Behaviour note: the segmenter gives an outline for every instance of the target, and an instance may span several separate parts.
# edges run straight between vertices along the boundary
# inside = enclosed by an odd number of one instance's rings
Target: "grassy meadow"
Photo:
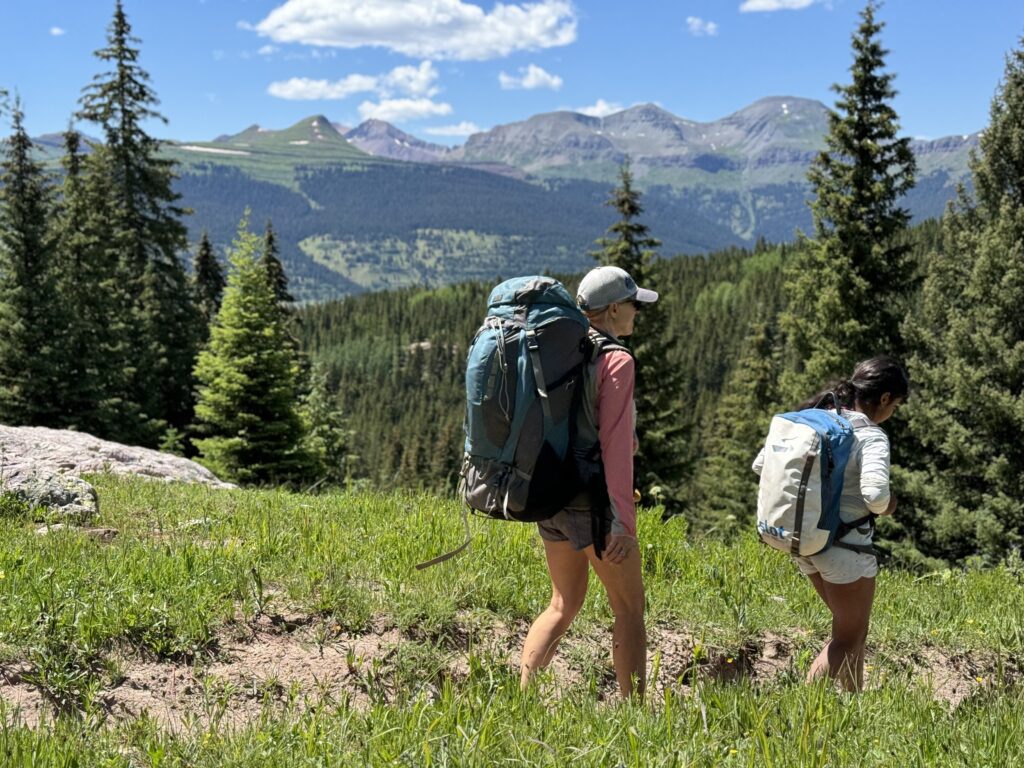
[[[1024,760],[1024,690],[1019,679],[1024,653],[1024,565],[1015,560],[985,572],[881,573],[869,645],[868,691],[856,697],[800,682],[828,630],[825,608],[786,558],[747,537],[733,543],[693,539],[680,518],[661,524],[658,509],[642,511],[641,532],[648,600],[650,690],[646,703],[618,702],[610,660],[610,614],[597,581],[551,670],[526,694],[519,691],[517,651],[530,621],[549,599],[542,549],[532,527],[471,519],[473,546],[467,554],[421,573],[412,566],[458,544],[463,533],[456,502],[428,496],[355,492],[313,496],[273,491],[229,491],[103,476],[94,478],[102,513],[91,529],[64,529],[38,535],[31,513],[14,503],[0,504],[0,764],[7,766],[659,765],[690,766],[1014,765]]]

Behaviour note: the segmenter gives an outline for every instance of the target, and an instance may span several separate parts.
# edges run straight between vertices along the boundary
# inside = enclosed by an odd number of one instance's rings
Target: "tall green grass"
[[[0,661],[28,663],[30,679],[65,713],[38,729],[10,723],[0,732],[0,765],[617,765],[1004,765],[1021,759],[1024,694],[1015,679],[1024,647],[1022,570],[1012,563],[985,572],[881,573],[870,639],[872,690],[853,698],[799,680],[828,630],[827,614],[813,591],[786,559],[749,538],[731,544],[690,538],[681,519],[662,524],[657,509],[641,513],[640,526],[652,637],[652,669],[660,676],[648,705],[605,702],[607,663],[581,663],[583,677],[552,698],[547,684],[521,695],[517,671],[488,647],[469,645],[467,676],[452,678],[440,658],[480,626],[524,627],[547,603],[549,590],[540,542],[531,526],[472,520],[474,543],[468,554],[420,573],[412,565],[458,544],[462,531],[455,502],[413,494],[353,493],[307,496],[274,491],[227,491],[98,476],[102,524],[120,530],[111,544],[71,529],[38,536],[24,509],[0,517]],[[114,725],[102,718],[97,695],[116,673],[113,657],[128,650],[146,657],[199,663],[216,655],[222,630],[270,614],[309,616],[335,634],[393,625],[406,636],[386,683],[367,676],[369,711],[348,701],[327,702],[311,711],[268,709],[261,719],[235,731],[223,725],[169,735],[147,719]],[[694,669],[717,655],[727,660],[755,651],[766,635],[787,637],[795,652],[790,667],[771,680],[724,682],[660,663],[658,638],[684,636]],[[973,696],[952,710],[905,667],[928,650],[989,670]],[[596,579],[572,634],[597,639],[592,659],[606,658],[611,617]]]

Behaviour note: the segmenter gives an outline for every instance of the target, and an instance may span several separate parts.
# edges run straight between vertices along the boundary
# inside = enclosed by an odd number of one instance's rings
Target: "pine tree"
[[[288,279],[282,263],[279,258],[279,251],[276,234],[269,219],[266,224],[263,246],[263,251],[260,260],[261,265],[267,273],[273,287],[279,304],[284,308],[293,303],[294,299],[288,290]]]
[[[915,351],[909,363],[914,392],[908,408],[913,436],[923,447],[909,486],[918,503],[911,508],[918,513],[905,523],[924,552],[958,560],[978,552],[993,560],[1024,541],[1024,443],[1019,439],[1024,427],[1024,297],[1024,38],[1007,58],[1005,75],[992,102],[989,125],[981,137],[980,152],[972,157],[973,197],[961,189],[959,201],[943,218],[943,247],[930,258],[919,309],[908,317],[907,330]]]
[[[105,310],[105,286],[97,256],[96,243],[90,241],[86,224],[88,217],[88,203],[82,173],[81,136],[70,126],[64,134],[64,155],[61,161],[63,175],[57,204],[52,216],[57,274],[57,298],[67,314],[67,325],[63,346],[70,365],[70,374],[64,384],[65,388],[62,406],[64,412],[61,425],[93,433],[102,431],[105,420],[102,410],[105,371],[111,362],[107,356],[113,331]]]
[[[637,427],[639,450],[635,460],[635,482],[643,493],[664,504],[668,513],[679,512],[679,480],[683,470],[683,452],[679,413],[680,373],[668,360],[664,314],[660,303],[646,305],[637,318],[634,339],[629,341],[636,358]],[[660,241],[650,236],[648,227],[638,220],[644,210],[640,202],[640,193],[633,185],[632,173],[628,161],[620,170],[620,184],[605,204],[619,212],[620,218],[608,230],[609,236],[596,241],[601,248],[591,254],[600,264],[617,266],[628,272],[640,286],[656,288],[658,268],[653,260]]]
[[[904,352],[899,330],[912,286],[909,247],[897,240],[910,216],[897,202],[914,184],[915,165],[908,138],[898,138],[898,118],[890,103],[895,96],[893,74],[883,72],[886,52],[878,40],[884,24],[875,20],[876,2],[870,0],[861,13],[861,24],[851,40],[854,55],[851,84],[832,86],[839,95],[835,111],[830,111],[826,148],[814,161],[808,175],[815,192],[812,209],[816,239],[800,250],[789,273],[787,310],[782,319],[790,347],[790,362],[795,370],[786,377],[785,394],[798,400],[830,378],[850,372],[857,361],[881,352],[898,355]]]
[[[759,447],[763,442],[777,397],[778,375],[777,332],[770,323],[760,320],[752,323],[738,359],[724,387],[710,422],[705,427],[702,443],[703,457],[697,466],[691,488],[692,510],[689,516],[694,519],[696,528],[733,531],[749,525],[756,510],[758,479],[750,467]]]
[[[103,232],[108,261],[115,263],[129,306],[119,308],[132,327],[130,356],[136,365],[128,391],[114,394],[131,407],[139,406],[142,412],[135,425],[118,425],[129,433],[120,437],[154,445],[165,426],[182,427],[191,419],[192,370],[198,341],[198,317],[193,306],[184,269],[178,255],[186,246],[186,230],[180,219],[187,212],[176,204],[179,197],[173,190],[174,162],[158,156],[161,142],[148,135],[141,124],[150,118],[167,122],[154,108],[159,102],[148,84],[149,76],[138,64],[139,49],[119,0],[108,33],[108,46],[95,52],[98,59],[111,64],[114,70],[95,76],[92,84],[84,89],[78,118],[101,125],[106,140],[84,160],[85,175],[103,178],[107,199],[94,217],[93,226]]]
[[[326,368],[322,363],[313,367],[308,393],[303,399],[300,408],[300,414],[304,424],[304,450],[310,461],[310,475],[317,483],[336,486],[344,484],[351,474],[349,458],[349,444],[352,437],[337,401],[337,395],[330,390]]]
[[[0,421],[21,425],[59,426],[62,413],[63,390],[69,371],[63,342],[67,327],[63,304],[58,300],[54,240],[47,224],[52,205],[52,189],[43,169],[32,157],[32,143],[24,128],[22,107],[16,102],[12,111],[12,132],[0,169]]]
[[[301,448],[303,428],[296,406],[298,369],[272,286],[257,259],[261,239],[248,230],[247,219],[243,219],[230,256],[231,267],[221,307],[213,326],[208,346],[200,353],[194,374],[199,383],[194,442],[205,464],[225,479],[248,484],[293,483],[305,474],[309,463]]]
[[[195,304],[205,326],[202,336],[203,344],[208,339],[209,329],[219,310],[226,283],[223,270],[215,254],[207,232],[203,231],[193,265],[192,286]]]

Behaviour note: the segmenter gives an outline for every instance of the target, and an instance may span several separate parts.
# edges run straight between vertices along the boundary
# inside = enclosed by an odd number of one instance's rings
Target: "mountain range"
[[[409,284],[441,284],[458,280],[546,270],[578,271],[593,262],[588,253],[616,216],[604,204],[624,162],[629,161],[645,207],[643,221],[663,243],[662,253],[696,253],[753,243],[759,236],[775,242],[794,239],[797,228],[810,231],[808,167],[825,142],[829,111],[821,102],[793,97],[769,97],[716,121],[701,122],[679,117],[654,104],[639,105],[602,118],[566,111],[541,114],[470,136],[463,145],[451,148],[419,139],[383,121],[369,120],[351,129],[315,115],[280,131],[255,126],[208,141],[166,143],[164,153],[181,163],[178,189],[194,212],[188,222],[194,238],[205,228],[220,247],[228,244],[246,207],[255,226],[273,221],[296,295],[306,300]],[[981,134],[912,141],[918,165],[918,182],[903,202],[917,220],[939,215],[959,184],[968,178],[968,159]],[[39,138],[47,155],[60,151],[52,136]]]

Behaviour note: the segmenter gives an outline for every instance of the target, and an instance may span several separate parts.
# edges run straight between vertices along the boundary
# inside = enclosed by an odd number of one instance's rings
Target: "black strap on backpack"
[[[870,513],[854,521],[848,522],[840,522],[832,546],[878,557],[879,553],[874,544],[864,544],[858,545],[844,542],[840,540],[854,530],[868,524],[873,534],[877,515]]]

